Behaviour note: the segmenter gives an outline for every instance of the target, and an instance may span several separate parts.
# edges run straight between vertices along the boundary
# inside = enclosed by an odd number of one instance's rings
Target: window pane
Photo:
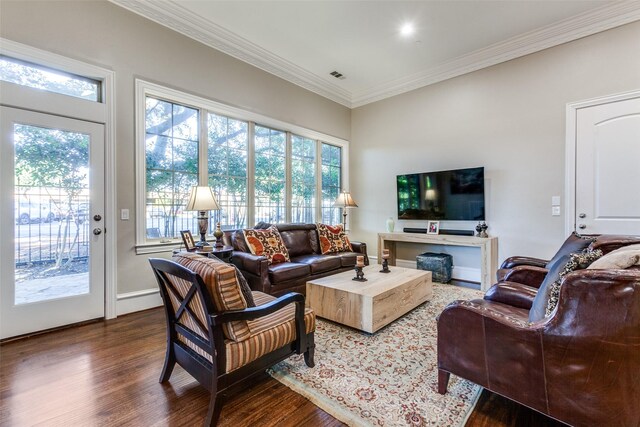
[[[284,132],[255,125],[255,223],[262,221],[270,223],[284,222],[286,218],[286,198],[285,187],[286,183],[285,166],[285,151],[286,133]]]
[[[101,83],[97,81],[21,61],[4,56],[0,56],[0,79],[4,81],[25,86],[98,102],[100,101],[100,89]]]
[[[214,192],[221,210],[213,213],[214,220],[209,222],[211,229],[219,220],[222,229],[235,229],[247,227],[247,164],[248,142],[248,123],[210,113],[208,119],[208,181]]]
[[[291,218],[292,222],[311,223],[315,223],[316,191],[316,150],[315,152],[316,141],[298,136],[292,135],[292,142],[291,178],[292,184],[292,213]]]
[[[197,230],[195,213],[184,211],[192,187],[198,183],[198,110],[177,104],[147,97],[145,118],[146,134],[146,233],[147,239],[177,238],[181,229]]]
[[[341,187],[342,165],[342,151],[341,147],[330,145],[331,144],[322,143],[321,151],[322,155],[322,198],[321,202],[322,222],[329,224],[337,224],[342,222],[342,208],[334,208],[334,203],[340,192]]]

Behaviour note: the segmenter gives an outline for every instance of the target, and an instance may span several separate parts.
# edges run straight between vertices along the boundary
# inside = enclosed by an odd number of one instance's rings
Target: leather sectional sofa
[[[450,373],[462,377],[551,417],[574,426],[640,426],[640,265],[635,264],[625,268],[581,269],[567,273],[561,279],[556,308],[539,319],[532,319],[532,314],[546,284],[552,280],[553,269],[543,268],[547,261],[505,265],[504,280],[488,290],[483,299],[453,302],[444,309],[438,320],[438,350],[439,392],[445,394]],[[600,250],[605,254],[632,245],[640,245],[640,237],[601,235],[592,242],[587,242],[592,250]]]
[[[320,245],[316,224],[275,224],[288,251],[291,261],[269,265],[267,257],[252,255],[246,243],[242,230],[235,230],[225,231],[224,240],[225,245],[233,246],[234,250],[232,258],[232,262],[242,273],[253,290],[277,296],[293,291],[305,294],[307,281],[353,269],[358,255],[363,255],[365,259],[365,265],[369,265],[366,243],[350,241],[354,252],[342,252],[323,255],[320,250]]]

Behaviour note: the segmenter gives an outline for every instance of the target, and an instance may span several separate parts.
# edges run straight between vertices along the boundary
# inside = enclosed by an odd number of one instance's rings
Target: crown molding
[[[233,57],[347,107],[354,108],[384,99],[520,57],[629,23],[640,20],[640,1],[624,1],[612,3],[573,17],[470,53],[438,66],[425,70],[366,89],[352,93],[283,58],[276,55],[245,39],[183,8],[174,0],[108,0],[113,3]]]
[[[347,107],[351,107],[351,93],[331,83],[285,59],[278,56],[212,22],[201,17],[194,13],[183,8],[176,2],[169,0],[109,0],[110,2],[142,16],[213,48],[274,75]]]
[[[352,109],[361,106],[407,92],[442,81],[501,63],[620,26],[629,23],[640,20],[640,1],[626,1],[604,6],[582,14],[492,45],[465,55],[436,67],[426,70],[361,91],[352,94]]]

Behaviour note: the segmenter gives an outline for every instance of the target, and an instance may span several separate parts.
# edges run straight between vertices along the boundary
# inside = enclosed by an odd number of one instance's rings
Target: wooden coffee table
[[[355,271],[349,271],[326,277],[309,281],[306,285],[306,304],[314,309],[316,315],[369,333],[373,333],[431,298],[433,293],[431,277],[431,272],[394,266],[390,267],[391,273],[380,273],[381,265],[371,265],[364,268],[365,277],[369,280],[365,282],[352,281]]]

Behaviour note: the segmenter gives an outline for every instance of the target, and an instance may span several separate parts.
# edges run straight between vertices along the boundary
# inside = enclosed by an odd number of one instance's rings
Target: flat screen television
[[[397,196],[398,220],[454,220],[481,221],[485,220],[484,175],[484,167],[401,175],[397,175]]]

